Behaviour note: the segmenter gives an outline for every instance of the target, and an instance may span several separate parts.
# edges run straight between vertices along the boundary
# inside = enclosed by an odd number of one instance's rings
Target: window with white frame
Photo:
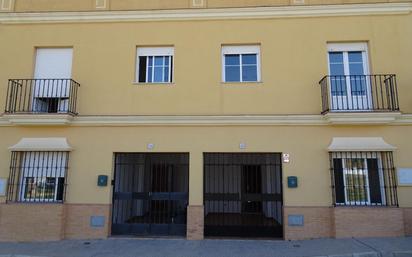
[[[222,46],[222,75],[223,73],[222,82],[258,82],[261,80],[260,67],[260,45],[252,45],[248,46]]]
[[[393,159],[392,152],[330,152],[331,164],[331,173],[333,184],[333,193],[335,205],[366,206],[370,205],[387,206],[397,206],[398,204],[396,185],[396,177]]]
[[[47,151],[28,151],[26,152],[12,152],[11,165],[8,190],[8,201],[17,202],[63,202],[65,198],[66,177],[69,152]]]
[[[174,47],[138,47],[137,49],[136,82],[141,83],[171,83],[173,80],[173,67]]]
[[[328,45],[328,50],[329,72],[331,83],[331,92],[332,96],[340,96],[351,97],[367,95],[368,91],[367,85],[368,83],[367,74],[369,74],[368,52],[367,43],[333,43]]]

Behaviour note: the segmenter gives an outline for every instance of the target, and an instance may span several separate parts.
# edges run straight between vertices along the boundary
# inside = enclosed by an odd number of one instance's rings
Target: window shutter
[[[372,204],[382,204],[382,199],[380,187],[380,180],[379,176],[378,163],[377,159],[367,159],[368,173],[370,195],[370,199]]]
[[[146,56],[143,56],[139,57],[139,75],[138,82],[143,83],[147,82],[146,81],[147,62],[147,58]]]
[[[344,180],[342,163],[342,159],[333,159],[333,166],[335,189],[335,198],[336,204],[341,204],[345,203],[345,197]]]

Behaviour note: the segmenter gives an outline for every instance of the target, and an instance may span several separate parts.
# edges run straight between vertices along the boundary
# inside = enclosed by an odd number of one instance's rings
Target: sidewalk
[[[113,238],[105,240],[66,241],[39,243],[0,243],[0,257],[92,257],[252,257],[256,256],[263,257],[313,257],[317,256],[350,257],[412,257],[412,236],[403,238],[393,238],[341,239],[323,239],[300,241],[279,241],[257,240],[219,240],[189,241],[182,239],[121,239]]]

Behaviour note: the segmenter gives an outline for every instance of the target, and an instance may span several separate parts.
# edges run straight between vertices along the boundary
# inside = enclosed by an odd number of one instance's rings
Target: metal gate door
[[[275,153],[204,153],[204,195],[205,217],[205,236],[257,237],[264,237],[283,238],[282,194],[282,185],[281,154]]]
[[[142,235],[169,236],[173,235],[186,236],[186,221],[188,198],[188,176],[189,154],[175,153],[120,153],[115,155],[115,174],[113,196],[112,231],[112,235]]]

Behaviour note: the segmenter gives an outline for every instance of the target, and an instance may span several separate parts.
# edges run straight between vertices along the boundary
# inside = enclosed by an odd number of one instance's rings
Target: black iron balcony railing
[[[321,79],[319,83],[321,87],[322,101],[322,113],[333,112],[365,112],[369,111],[384,112],[399,112],[399,105],[397,88],[396,75],[392,74],[380,74],[378,75],[336,75],[326,76]]]
[[[10,114],[31,114],[52,113],[76,115],[78,89],[81,85],[79,83],[71,79],[10,79],[8,83],[7,95],[5,113]]]

